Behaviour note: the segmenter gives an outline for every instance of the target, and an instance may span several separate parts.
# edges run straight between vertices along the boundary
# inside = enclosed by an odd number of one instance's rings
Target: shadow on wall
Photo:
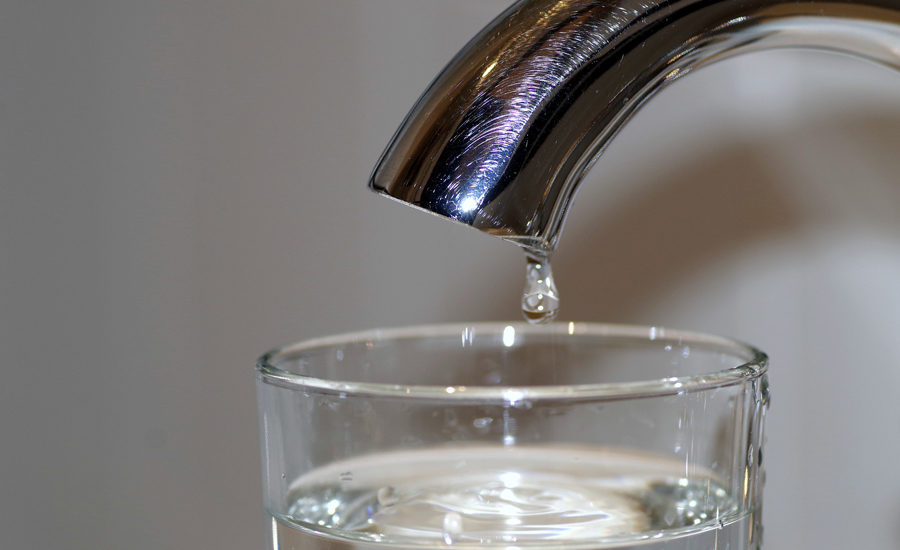
[[[697,153],[660,179],[661,170],[657,167],[636,173],[633,188],[643,190],[616,204],[613,215],[595,216],[589,222],[569,223],[562,237],[562,251],[554,257],[553,267],[563,300],[561,319],[643,323],[642,312],[657,299],[667,295],[680,281],[725,256],[752,245],[788,237],[824,224],[833,227],[841,222],[805,203],[804,189],[797,190],[774,156],[796,154],[798,146],[820,157],[823,166],[840,161],[841,155],[829,161],[828,146],[816,150],[825,138],[832,148],[836,142],[851,144],[869,158],[856,159],[870,164],[871,170],[852,183],[852,195],[866,187],[867,175],[890,181],[900,169],[895,147],[900,141],[900,116],[894,116],[866,115],[820,120],[778,135],[743,136]],[[460,294],[468,296],[464,303],[447,299],[446,310],[452,319],[509,319],[511,308],[503,293],[488,285],[471,288]],[[862,220],[892,234],[900,235],[900,217],[889,215]],[[521,281],[523,265],[506,265],[497,274],[497,281]],[[575,200],[574,217],[592,207]],[[900,205],[900,185],[891,190],[894,205]],[[599,185],[589,174],[585,186]]]

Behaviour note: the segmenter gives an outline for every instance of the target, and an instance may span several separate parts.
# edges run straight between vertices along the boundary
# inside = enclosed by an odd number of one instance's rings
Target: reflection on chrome
[[[547,254],[555,247],[570,203],[583,174],[636,109],[664,85],[698,67],[742,53],[781,47],[808,47],[844,52],[900,69],[900,0],[843,0],[826,2],[805,0],[519,0],[471,40],[427,89],[401,126],[376,167],[369,185],[373,190]]]

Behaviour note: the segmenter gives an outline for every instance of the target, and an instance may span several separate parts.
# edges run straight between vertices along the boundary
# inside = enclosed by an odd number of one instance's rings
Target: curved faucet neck
[[[900,0],[843,0],[839,2],[762,0],[519,0],[474,37],[427,89],[402,124],[377,165],[369,183],[372,190],[547,254],[555,248],[570,204],[580,180],[619,129],[645,101],[664,86],[696,68],[737,54],[779,47],[808,47],[846,52],[900,69]]]

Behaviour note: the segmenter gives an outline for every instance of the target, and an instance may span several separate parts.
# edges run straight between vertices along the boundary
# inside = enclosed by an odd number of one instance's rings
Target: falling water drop
[[[462,518],[458,512],[449,512],[444,515],[442,523],[442,537],[445,544],[452,545],[459,536],[462,530]]]
[[[549,258],[543,256],[528,254],[526,266],[526,279],[521,304],[523,316],[532,324],[548,323],[557,317],[559,306],[559,298],[557,289],[553,279]]]

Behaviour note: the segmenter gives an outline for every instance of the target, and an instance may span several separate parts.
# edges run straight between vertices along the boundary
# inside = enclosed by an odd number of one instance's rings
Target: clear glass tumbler
[[[271,548],[307,550],[456,547],[696,550],[759,548],[764,415],[768,404],[767,357],[759,350],[721,337],[650,327],[561,323],[549,325],[483,324],[383,330],[312,340],[265,354],[257,364],[265,506],[271,521]]]

